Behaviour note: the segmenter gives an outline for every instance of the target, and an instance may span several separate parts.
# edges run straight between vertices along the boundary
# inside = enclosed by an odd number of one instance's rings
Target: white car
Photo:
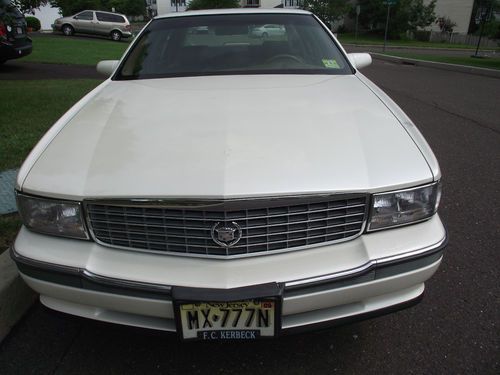
[[[266,25],[262,25],[252,28],[251,30],[251,34],[256,37],[265,38],[271,37],[282,36],[286,35],[286,31],[284,25],[270,24],[264,24]]]
[[[447,236],[438,214],[441,174],[436,158],[415,125],[391,99],[358,71],[372,61],[368,54],[346,54],[325,25],[311,13],[303,11],[246,9],[187,12],[158,17],[148,24],[120,61],[101,61],[98,70],[111,76],[59,119],[28,156],[17,177],[17,201],[24,224],[10,252],[24,280],[39,294],[43,304],[58,311],[103,321],[175,332],[185,340],[219,340],[264,338],[373,316],[412,305],[421,299],[425,283],[439,267]],[[289,34],[284,42],[251,39],[247,28],[260,24],[282,24]],[[190,31],[207,27],[214,32],[199,35]]]

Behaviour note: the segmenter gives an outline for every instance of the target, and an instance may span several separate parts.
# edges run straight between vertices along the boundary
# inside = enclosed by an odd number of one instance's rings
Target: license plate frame
[[[198,288],[173,288],[172,292],[174,313],[175,320],[178,336],[181,341],[237,341],[274,338],[279,336],[281,330],[282,310],[282,286],[274,283],[255,287],[249,287],[225,290]],[[223,323],[219,321],[211,327],[200,324],[205,323],[208,316],[213,318],[216,314],[218,308],[227,308],[228,306],[241,307],[245,304],[242,322],[249,318],[252,309],[258,302],[266,312],[266,304],[272,304],[274,308],[274,315],[272,321],[272,335],[267,327],[217,327]],[[183,326],[182,315],[186,316],[186,310],[192,311],[193,306],[197,312],[207,306],[214,307],[214,313],[210,312],[206,314],[198,312],[197,316],[199,325],[197,329],[185,332],[186,320]],[[259,311],[255,311],[253,323],[257,324]],[[230,319],[235,319],[235,315],[230,315]],[[245,309],[249,306],[249,310]]]

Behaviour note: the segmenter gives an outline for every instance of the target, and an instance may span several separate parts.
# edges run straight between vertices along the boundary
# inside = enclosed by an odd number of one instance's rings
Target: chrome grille
[[[364,227],[367,209],[367,195],[330,195],[323,196],[244,200],[174,202],[176,201],[128,201],[86,202],[85,206],[88,220],[94,239],[99,243],[115,247],[198,256],[230,257],[234,256],[257,255],[270,252],[290,250],[351,239],[360,234]],[[240,229],[240,240],[232,246],[220,246],[213,240],[214,226],[218,224],[223,225],[231,225],[235,222]]]

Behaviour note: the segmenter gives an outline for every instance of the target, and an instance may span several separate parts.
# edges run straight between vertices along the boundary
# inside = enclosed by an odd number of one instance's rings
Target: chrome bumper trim
[[[408,261],[418,257],[430,255],[441,250],[446,246],[448,239],[447,234],[445,237],[435,244],[428,246],[424,248],[404,253],[389,257],[372,260],[358,267],[349,270],[315,277],[286,282],[285,284],[285,288],[299,288],[305,286],[335,281],[342,279],[354,277],[358,276],[380,266],[384,266],[392,263]]]
[[[108,288],[108,292],[115,292],[126,295],[128,290],[137,293],[143,293],[167,295],[171,294],[172,286],[113,278],[96,274],[88,270],[75,267],[59,265],[36,260],[20,255],[12,245],[10,252],[12,259],[17,263],[19,268],[26,266],[41,272],[50,273],[73,277],[73,284],[68,285],[83,288],[87,287],[89,282],[93,284],[89,289],[106,292],[104,288]],[[401,264],[409,263],[418,259],[435,255],[441,252],[447,243],[447,235],[442,240],[435,244],[424,248],[398,255],[370,261],[359,267],[344,271],[310,278],[284,282],[285,298],[288,291],[294,294],[300,293],[300,289],[304,288],[304,292],[311,287],[322,287],[329,286],[324,284],[330,284],[332,290],[336,287],[330,283],[342,282],[342,286],[348,286],[351,278],[353,285],[364,281],[363,277],[373,272],[381,270],[394,263],[396,268]]]

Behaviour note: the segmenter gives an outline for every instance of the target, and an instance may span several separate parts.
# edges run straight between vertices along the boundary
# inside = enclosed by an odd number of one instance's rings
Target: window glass
[[[351,70],[345,59],[330,36],[312,15],[271,14],[235,14],[229,15],[187,16],[158,19],[152,22],[134,45],[121,67],[115,79],[138,79],[175,76],[233,74],[352,74]]]
[[[78,14],[77,14],[76,18],[82,20],[93,20],[93,12],[89,11],[85,11]]]

